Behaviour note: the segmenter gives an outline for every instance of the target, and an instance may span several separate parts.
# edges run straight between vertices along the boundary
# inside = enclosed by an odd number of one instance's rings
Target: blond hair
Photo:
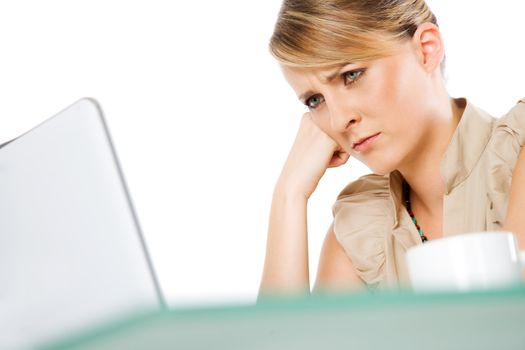
[[[274,57],[283,65],[301,67],[325,66],[350,62],[355,62],[371,60],[387,56],[395,52],[396,46],[402,41],[412,37],[420,24],[427,22],[437,24],[436,18],[427,5],[424,0],[284,0],[270,42],[270,50]]]

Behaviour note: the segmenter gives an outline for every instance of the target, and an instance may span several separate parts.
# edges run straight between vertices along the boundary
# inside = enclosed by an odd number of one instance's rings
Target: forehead
[[[344,66],[351,63],[344,63],[342,64],[335,64],[330,66],[316,67],[296,67],[281,65],[281,69],[284,75],[287,80],[292,80],[311,79],[313,78],[322,81],[327,81],[333,73],[338,71]]]
[[[328,84],[338,73],[342,68],[351,63],[343,63],[329,66],[317,67],[293,67],[281,65],[281,69],[285,78],[292,88],[293,88],[300,99],[303,95],[307,94],[309,89],[320,84]]]
[[[295,79],[303,77],[315,77],[320,80],[326,80],[339,70],[346,66],[367,64],[365,65],[378,64],[384,62],[400,60],[406,60],[408,55],[412,56],[415,55],[417,50],[415,50],[413,40],[407,40],[398,44],[394,50],[387,55],[379,57],[371,58],[367,60],[350,60],[344,62],[340,61],[333,64],[309,67],[297,67],[284,64],[280,64],[281,69],[286,79]]]
[[[331,84],[336,76],[338,76],[343,68],[351,64],[348,61],[347,63],[343,63],[320,67],[293,67],[281,65],[284,77],[295,92],[299,100],[303,103],[312,95],[318,93],[322,85]]]

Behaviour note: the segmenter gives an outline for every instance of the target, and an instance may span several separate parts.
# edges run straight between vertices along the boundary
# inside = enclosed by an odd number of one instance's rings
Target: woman
[[[519,214],[525,210],[525,152],[520,152],[525,142],[525,99],[517,103],[509,113],[500,119],[495,119],[463,98],[451,98],[446,90],[442,75],[445,53],[442,37],[435,17],[423,0],[344,1],[284,0],[270,45],[271,51],[281,65],[285,78],[309,110],[303,117],[295,140],[276,185],[271,208],[266,257],[260,295],[310,293],[307,240],[307,202],[327,168],[342,166],[352,156],[366,164],[373,172],[348,185],[341,193],[333,207],[334,221],[327,233],[321,254],[314,291],[346,291],[365,286],[369,288],[397,287],[408,280],[403,254],[412,246],[445,236],[475,231],[509,230],[517,234],[520,248],[525,249],[525,217]]]

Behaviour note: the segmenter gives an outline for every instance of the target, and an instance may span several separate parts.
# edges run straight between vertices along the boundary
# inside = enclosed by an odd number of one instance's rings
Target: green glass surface
[[[41,349],[112,349],[329,349],[525,349],[525,286],[509,289],[470,293],[415,294],[408,292],[384,292],[357,294],[315,296],[304,298],[268,299],[256,305],[244,305],[171,310],[167,311],[146,313],[108,324],[63,341],[46,345]]]

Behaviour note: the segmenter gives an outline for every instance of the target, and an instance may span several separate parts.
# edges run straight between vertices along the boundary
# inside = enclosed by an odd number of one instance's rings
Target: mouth
[[[363,152],[367,150],[372,146],[373,142],[377,139],[380,134],[381,133],[377,133],[360,139],[357,142],[353,143],[352,148],[357,152]]]

